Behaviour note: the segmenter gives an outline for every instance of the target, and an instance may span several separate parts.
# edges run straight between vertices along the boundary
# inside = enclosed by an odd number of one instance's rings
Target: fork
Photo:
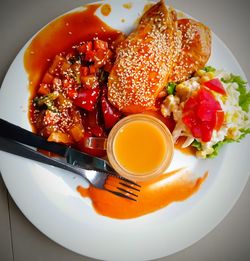
[[[103,171],[91,170],[87,170],[83,168],[78,167],[56,159],[55,158],[51,158],[31,148],[10,139],[0,137],[0,150],[16,155],[50,165],[72,172],[81,176],[86,180],[92,185],[97,188],[105,190],[117,196],[133,201],[137,201],[138,195],[137,195],[140,190],[140,185],[120,176],[107,172]],[[112,182],[108,182],[110,177],[112,177]]]

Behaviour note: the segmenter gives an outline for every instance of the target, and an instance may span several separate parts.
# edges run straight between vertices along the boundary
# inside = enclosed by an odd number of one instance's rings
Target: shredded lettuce
[[[237,75],[231,74],[229,79],[223,79],[225,78],[220,79],[225,83],[237,83],[238,85],[238,89],[237,89],[240,94],[239,99],[239,104],[243,111],[248,112],[249,112],[250,102],[250,91],[247,90],[246,86],[247,82],[242,79],[242,77]]]
[[[213,158],[217,156],[218,156],[220,149],[226,144],[231,143],[236,141],[232,139],[226,139],[224,140],[219,142],[214,145],[213,148],[214,149],[213,153],[212,153],[208,155],[207,154],[207,158]]]
[[[237,141],[239,141],[243,139],[244,139],[247,134],[250,134],[250,128],[246,129],[240,130],[242,134],[241,135]]]
[[[250,128],[248,129],[241,130],[241,134],[242,133],[240,137],[236,140],[230,139],[226,139],[220,142],[216,143],[213,147],[214,150],[212,154],[207,155],[207,158],[212,158],[216,157],[219,153],[220,149],[224,146],[223,145],[234,142],[240,142],[240,140],[241,140],[248,134],[250,134]]]
[[[220,149],[226,144],[234,142],[240,142],[240,140],[244,139],[247,134],[250,134],[250,128],[246,129],[242,129],[241,132],[242,133],[240,137],[236,140],[230,139],[226,139],[217,143],[213,146],[214,152],[206,156],[206,158],[216,158],[214,157],[218,156]],[[194,140],[191,146],[195,148],[199,151],[202,150],[202,145],[200,141]]]

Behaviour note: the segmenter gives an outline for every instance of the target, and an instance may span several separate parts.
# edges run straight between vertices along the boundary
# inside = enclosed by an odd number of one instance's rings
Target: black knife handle
[[[22,128],[13,124],[2,119],[0,119],[0,136],[3,137],[12,139],[25,144],[28,145],[38,148],[46,150],[57,154],[61,156],[65,156],[66,153],[68,148],[64,145],[53,142],[49,142],[47,141],[42,137],[36,134]]]
[[[27,145],[32,146],[36,148],[43,149],[57,154],[66,158],[67,162],[71,164],[82,168],[89,169],[94,169],[116,174],[113,168],[109,165],[107,161],[100,158],[91,156],[87,154],[66,146],[62,144],[60,144],[53,142],[49,142],[42,137],[36,134],[22,128],[6,121],[0,118],[0,137],[8,138]]]
[[[39,162],[53,166],[61,168],[65,170],[70,171],[77,174],[83,176],[85,179],[84,174],[85,170],[84,169],[80,169],[72,165],[62,161],[60,161],[54,158],[51,158],[39,152],[13,140],[1,137],[0,138],[0,151],[3,151],[19,156]]]

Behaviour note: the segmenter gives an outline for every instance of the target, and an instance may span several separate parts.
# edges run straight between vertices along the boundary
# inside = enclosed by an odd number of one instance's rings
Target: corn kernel
[[[200,79],[200,82],[201,84],[210,80],[210,79],[207,75],[203,75]]]
[[[226,96],[221,96],[221,101],[225,104],[228,99],[228,97]]]
[[[230,139],[235,139],[237,135],[237,128],[235,127],[231,128],[229,128],[227,134],[227,138]]]
[[[211,79],[210,80],[214,78],[214,73],[212,72],[207,72],[206,75],[207,76]]]
[[[240,116],[238,112],[235,112],[232,117],[232,122],[237,123],[239,118],[240,118]]]
[[[196,72],[196,76],[200,76],[200,77],[206,73],[204,70],[199,70]]]

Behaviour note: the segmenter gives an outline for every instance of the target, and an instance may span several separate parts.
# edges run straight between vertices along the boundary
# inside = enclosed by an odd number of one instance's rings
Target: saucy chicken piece
[[[175,11],[167,9],[163,1],[160,1],[149,9],[142,17],[137,28],[125,39],[117,49],[117,55],[115,63],[111,71],[108,82],[108,99],[112,104],[124,113],[137,113],[142,111],[155,109],[155,102],[158,95],[166,85],[172,72],[173,67],[177,52],[178,44],[176,35],[177,29],[177,20]]]
[[[211,32],[209,28],[203,24],[194,20],[185,18],[178,20],[178,30],[180,31],[182,40],[181,41],[181,49],[176,60],[176,64],[173,69],[173,73],[170,78],[168,82],[179,82],[187,80],[194,72],[204,67],[208,60],[210,56],[211,52]]]

